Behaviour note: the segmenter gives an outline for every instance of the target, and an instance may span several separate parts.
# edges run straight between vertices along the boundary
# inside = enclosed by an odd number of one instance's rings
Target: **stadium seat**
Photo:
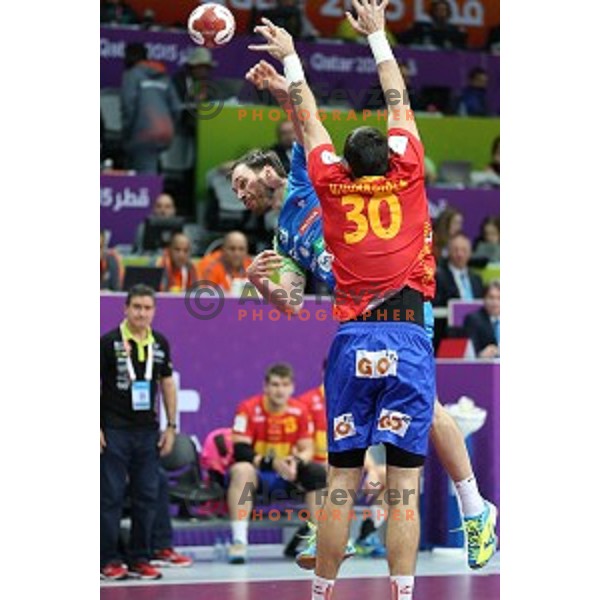
[[[177,434],[172,452],[161,460],[161,464],[167,473],[171,484],[169,490],[170,500],[180,506],[179,516],[191,517],[190,507],[201,505],[209,501],[223,498],[225,492],[218,484],[202,481],[197,450],[191,438],[185,435]]]

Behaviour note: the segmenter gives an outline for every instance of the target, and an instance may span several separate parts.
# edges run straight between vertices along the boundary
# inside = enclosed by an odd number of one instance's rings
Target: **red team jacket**
[[[255,452],[262,455],[271,454],[275,457],[284,458],[290,455],[293,448],[300,439],[313,438],[313,424],[310,414],[303,404],[293,399],[289,400],[286,408],[282,412],[276,413],[270,412],[266,407],[266,398],[260,394],[240,403],[236,411],[233,429],[233,433],[246,436],[252,439],[252,445]]]
[[[422,293],[425,300],[431,300],[435,292],[435,261],[432,250],[432,232],[425,189],[423,144],[407,130],[396,128],[389,131],[388,138],[391,151],[387,175],[354,179],[338,157],[332,144],[324,144],[312,150],[308,157],[308,171],[322,206],[324,238],[329,252],[334,256],[333,271],[336,282],[334,316],[341,321],[353,319],[371,307],[381,303],[384,297],[407,286]]]
[[[311,415],[314,425],[314,454],[313,461],[320,463],[327,463],[327,424],[326,409],[324,393],[324,386],[320,385],[319,387],[308,390],[296,399],[305,406]]]

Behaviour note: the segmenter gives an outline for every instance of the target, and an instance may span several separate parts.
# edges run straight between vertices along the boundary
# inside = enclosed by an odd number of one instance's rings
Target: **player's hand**
[[[265,279],[270,279],[283,265],[283,259],[278,253],[272,250],[267,250],[257,255],[247,270],[248,277],[251,282],[259,281]]]
[[[255,51],[266,51],[275,59],[282,61],[285,57],[296,53],[293,38],[285,29],[278,27],[269,20],[263,17],[261,20],[264,25],[256,26],[254,31],[262,35],[268,43],[261,45],[253,44],[248,46],[249,49]]]
[[[357,14],[357,19],[350,12],[346,12],[346,16],[353,29],[366,36],[376,32],[385,30],[385,11],[390,0],[353,0],[353,4]]]
[[[160,449],[160,457],[166,456],[171,453],[174,445],[175,439],[175,433],[174,428],[168,427],[165,431],[161,433],[158,444],[158,446]]]
[[[100,452],[102,455],[104,448],[106,448],[106,441],[102,429],[100,429]]]
[[[272,93],[279,92],[283,92],[287,93],[288,87],[285,77],[277,72],[273,66],[265,60],[262,60],[253,66],[246,74],[245,78],[259,89],[267,89]]]
[[[495,358],[499,356],[499,350],[498,346],[494,344],[490,344],[479,353],[479,357],[482,358]]]

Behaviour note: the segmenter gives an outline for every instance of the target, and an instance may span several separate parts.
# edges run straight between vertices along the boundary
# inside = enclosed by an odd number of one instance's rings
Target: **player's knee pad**
[[[326,470],[322,465],[310,462],[312,463],[300,463],[298,466],[298,471],[297,482],[308,492],[325,488],[327,483],[327,475]]]
[[[328,460],[330,465],[337,468],[352,468],[363,467],[365,458],[366,448],[362,449],[356,449],[340,452],[328,452]]]
[[[420,455],[409,452],[390,444],[386,443],[385,445],[386,449],[386,461],[387,465],[402,468],[417,468],[423,466],[425,462],[425,456]]]

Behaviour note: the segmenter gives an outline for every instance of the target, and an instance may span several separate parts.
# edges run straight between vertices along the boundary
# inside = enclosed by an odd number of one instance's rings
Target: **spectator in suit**
[[[500,263],[500,221],[499,217],[487,217],[484,221],[481,227],[481,233],[478,239],[475,247],[474,258],[487,258],[488,262]]]
[[[450,23],[452,16],[452,8],[450,4],[447,0],[436,0],[431,4],[430,16],[430,20],[416,23],[410,29],[400,36],[399,41],[404,44],[410,45],[431,46],[446,49],[460,49],[465,47],[466,35],[457,27]]]
[[[290,163],[293,143],[296,141],[296,137],[295,128],[293,122],[288,120],[282,120],[277,127],[277,143],[270,148],[272,150],[277,154],[286,172],[289,173],[290,169]]]
[[[469,82],[467,86],[463,91],[459,100],[458,110],[458,114],[462,116],[477,116],[481,117],[490,115],[487,104],[487,95],[488,75],[484,68],[476,67],[469,72]]]
[[[156,261],[156,266],[164,267],[164,273],[161,285],[161,291],[170,292],[181,292],[192,288],[197,279],[196,270],[195,266],[190,258],[191,252],[191,243],[189,238],[183,233],[175,233],[171,239],[169,246],[165,250],[164,255]]]
[[[484,298],[484,306],[479,310],[471,314],[466,317],[464,327],[469,337],[473,343],[476,355],[480,358],[498,358],[500,355],[500,282],[494,281],[486,288]]]
[[[122,287],[123,275],[123,270],[121,258],[115,250],[108,250],[106,247],[105,234],[101,230],[100,237],[100,290],[120,291]]]
[[[452,237],[449,243],[449,257],[447,263],[439,266],[436,275],[436,294],[434,300],[434,306],[446,306],[449,300],[455,298],[470,300],[483,297],[483,284],[480,277],[468,269],[468,264],[471,257],[471,243],[468,237],[461,232]]]
[[[437,259],[444,259],[448,257],[448,243],[451,238],[462,231],[464,220],[462,213],[453,207],[448,207],[439,215],[434,227],[434,253]]]

